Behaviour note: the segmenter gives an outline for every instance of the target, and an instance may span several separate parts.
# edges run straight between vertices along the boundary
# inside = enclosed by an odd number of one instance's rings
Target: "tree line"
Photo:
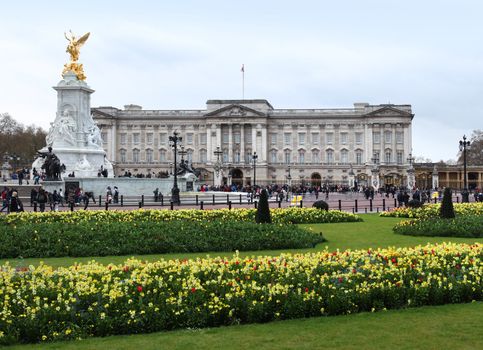
[[[22,168],[30,168],[34,159],[36,152],[46,146],[46,138],[47,132],[40,127],[33,125],[28,125],[26,126],[18,122],[8,113],[0,113],[0,150],[1,164],[7,158],[10,164],[15,171]]]

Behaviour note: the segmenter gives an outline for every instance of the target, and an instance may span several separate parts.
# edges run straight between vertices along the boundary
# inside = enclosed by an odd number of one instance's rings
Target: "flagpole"
[[[244,68],[244,64],[242,64],[242,69],[241,67],[242,75],[242,100],[244,100],[244,75],[245,71]]]

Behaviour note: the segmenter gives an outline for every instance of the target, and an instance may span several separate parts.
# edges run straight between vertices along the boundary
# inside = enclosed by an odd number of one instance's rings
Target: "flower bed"
[[[25,222],[32,223],[50,223],[54,222],[73,223],[82,223],[87,221],[107,223],[108,222],[157,222],[183,220],[186,221],[199,221],[203,222],[220,221],[255,222],[256,209],[250,209],[242,208],[238,209],[201,210],[197,209],[167,210],[144,210],[144,209],[125,211],[103,211],[47,212],[43,213],[35,212],[25,212],[4,216],[0,216],[0,223],[5,223],[18,225]],[[313,208],[275,208],[271,210],[272,222],[281,224],[300,223],[354,222],[363,220],[356,215],[339,211],[326,211]]]
[[[419,236],[444,236],[467,237],[483,237],[483,215],[477,216],[472,215],[466,216],[461,216],[461,215],[453,219],[443,219],[437,218],[419,219],[404,221],[397,224],[393,229],[395,233],[406,235]]]
[[[406,208],[408,207],[395,208],[389,211],[386,211],[380,214],[380,216],[387,217],[417,218],[421,218],[438,217],[441,204],[427,204],[420,208]],[[480,202],[476,203],[453,203],[455,213],[458,215],[483,215],[483,203]]]
[[[155,222],[148,221],[102,222],[85,221],[79,224],[75,223],[52,222],[34,223],[23,222],[17,225],[0,225],[0,258],[33,257],[94,256],[139,254],[157,254],[161,253],[250,250],[284,249],[313,247],[324,241],[322,234],[303,229],[293,225],[281,224],[259,224],[246,222],[224,221],[217,222],[187,221],[178,220]]]
[[[122,265],[103,265],[93,262],[88,264],[56,269],[43,265],[21,269],[3,265],[0,271],[0,342],[4,344],[45,341],[117,334],[142,333],[188,327],[202,327],[266,321],[313,316],[342,314],[402,307],[465,302],[483,299],[483,244],[470,245],[450,243],[409,248],[331,252],[325,251],[312,254],[282,255],[278,257],[224,258],[160,261],[152,263],[131,260]]]

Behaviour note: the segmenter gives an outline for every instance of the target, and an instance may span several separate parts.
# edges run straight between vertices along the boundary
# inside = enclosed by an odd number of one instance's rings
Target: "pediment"
[[[208,113],[204,116],[213,116],[226,118],[255,117],[264,117],[267,115],[264,113],[256,110],[239,104],[233,104],[226,106]]]
[[[397,117],[411,117],[415,116],[411,113],[389,106],[385,106],[381,108],[366,114],[366,116],[387,116],[392,117],[390,116]]]

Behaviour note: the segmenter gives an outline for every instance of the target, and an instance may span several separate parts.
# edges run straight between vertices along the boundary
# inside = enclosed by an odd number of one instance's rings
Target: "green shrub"
[[[267,192],[264,188],[261,192],[257,210],[256,221],[258,223],[270,223],[272,222],[270,212],[268,200],[268,196]]]
[[[466,237],[483,237],[483,216],[458,216],[452,219],[431,218],[427,219],[419,219],[404,221],[396,225],[393,229],[395,233],[406,235],[419,236],[443,236]]]
[[[319,201],[314,202],[312,206],[314,208],[315,208],[327,211],[329,210],[329,206],[328,203],[322,200],[317,200]]]
[[[440,217],[449,219],[455,217],[455,214],[452,201],[452,196],[451,189],[449,188],[445,188],[441,205],[440,212]]]
[[[436,204],[427,204],[420,208],[406,208],[408,207],[393,208],[392,210],[386,211],[381,213],[380,216],[387,217],[415,218],[422,218],[439,217],[439,215],[441,204],[440,203]],[[453,203],[454,209],[456,214],[464,216],[469,215],[483,215],[483,202],[476,203]]]
[[[259,225],[252,223],[230,221],[224,222],[193,222],[187,221],[153,222],[110,222],[104,223],[86,222],[81,225],[56,222],[31,225],[27,224],[15,226],[11,225],[0,225],[0,258],[35,257],[92,256],[139,254],[155,254],[177,252],[190,252],[281,249],[313,247],[324,240],[321,234],[314,233],[292,225]]]

